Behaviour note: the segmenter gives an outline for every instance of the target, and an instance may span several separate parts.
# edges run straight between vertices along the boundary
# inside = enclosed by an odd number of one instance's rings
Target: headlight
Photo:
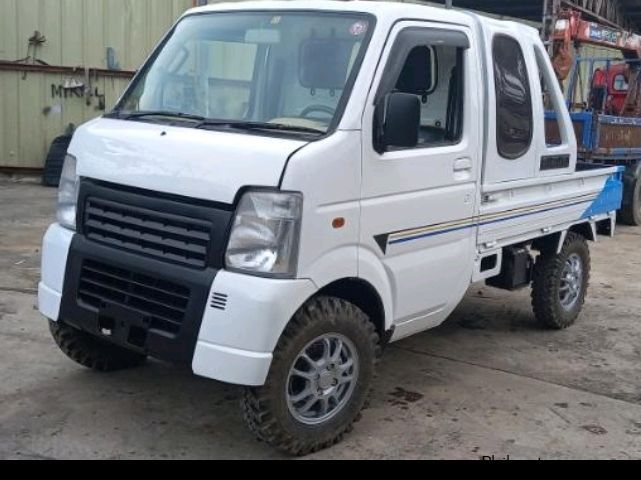
[[[237,209],[226,255],[226,268],[253,273],[284,277],[293,277],[296,273],[296,269],[303,200],[301,194],[293,193],[250,191],[242,197]]]
[[[71,230],[76,230],[76,209],[77,205],[79,180],[76,171],[76,166],[77,162],[75,156],[67,155],[65,159],[60,181],[58,193],[57,216],[57,220],[60,225]]]

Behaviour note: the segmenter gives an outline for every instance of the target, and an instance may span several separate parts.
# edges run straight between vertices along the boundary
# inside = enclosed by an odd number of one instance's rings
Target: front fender
[[[385,330],[389,331],[392,327],[394,323],[394,309],[392,284],[388,274],[379,258],[375,253],[368,249],[360,248],[358,254],[358,277],[370,283],[378,293],[382,301],[385,314]]]
[[[303,275],[313,281],[318,291],[337,281],[347,278],[356,277],[370,284],[380,297],[385,315],[385,331],[392,328],[394,316],[392,286],[388,275],[380,260],[375,253],[367,249],[354,246],[346,246],[328,252],[317,259],[307,267]],[[355,259],[358,259],[358,268],[355,272],[352,267],[355,263]]]

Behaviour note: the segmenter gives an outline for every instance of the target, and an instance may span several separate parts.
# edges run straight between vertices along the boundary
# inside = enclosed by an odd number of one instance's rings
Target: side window
[[[463,135],[463,124],[465,93],[465,78],[466,52],[470,47],[469,38],[464,32],[440,28],[408,27],[399,32],[386,65],[384,74],[376,96],[376,102],[380,104],[390,93],[400,93],[416,96],[420,104],[420,118],[417,144],[413,148],[428,148],[459,144]]]
[[[493,42],[493,52],[496,98],[497,143],[499,154],[504,158],[513,160],[521,157],[529,150],[533,135],[533,110],[529,79],[524,56],[519,43],[513,38],[503,35],[498,35]]]
[[[549,82],[549,75],[545,75],[548,70],[543,58],[542,53],[535,47],[534,52],[537,63],[539,77],[541,86],[542,96],[542,104],[544,113],[545,131],[545,135],[546,145],[549,147],[561,145],[562,141],[559,120],[560,113],[556,107],[552,98],[552,86]]]
[[[393,90],[404,93],[415,95],[420,99],[422,104],[418,148],[434,147],[459,143],[462,135],[464,88],[464,49],[455,46],[441,45],[436,46],[428,45],[417,45],[410,50]]]

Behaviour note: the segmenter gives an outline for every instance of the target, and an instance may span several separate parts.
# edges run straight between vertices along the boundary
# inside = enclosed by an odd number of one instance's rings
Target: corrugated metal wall
[[[42,168],[50,142],[71,124],[77,125],[102,113],[101,104],[108,109],[113,105],[129,81],[127,73],[91,71],[88,79],[85,69],[109,69],[107,48],[113,49],[111,66],[128,72],[137,69],[153,47],[179,15],[194,4],[194,0],[0,0],[0,61],[19,61],[39,69],[45,64],[52,66],[79,67],[76,72],[53,73],[26,71],[23,66],[12,67],[4,64],[0,71],[0,167],[21,168]],[[47,39],[39,47],[29,47],[29,39],[37,31]],[[88,99],[80,89],[60,88],[73,86],[75,82],[91,86],[91,95]]]

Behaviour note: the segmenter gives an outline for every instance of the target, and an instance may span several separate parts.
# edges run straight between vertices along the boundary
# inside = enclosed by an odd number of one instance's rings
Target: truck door
[[[482,147],[481,136],[481,78],[472,32],[467,27],[424,22],[401,22],[394,27],[385,49],[368,99],[363,122],[362,211],[361,244],[366,245],[382,264],[391,287],[394,307],[395,339],[435,326],[444,320],[464,295],[472,277],[476,231],[475,214],[478,202],[478,181]],[[393,149],[380,153],[375,149],[373,127],[376,103],[393,91],[417,96],[422,103],[419,142],[414,148]],[[362,268],[369,268],[364,257],[358,261]]]

